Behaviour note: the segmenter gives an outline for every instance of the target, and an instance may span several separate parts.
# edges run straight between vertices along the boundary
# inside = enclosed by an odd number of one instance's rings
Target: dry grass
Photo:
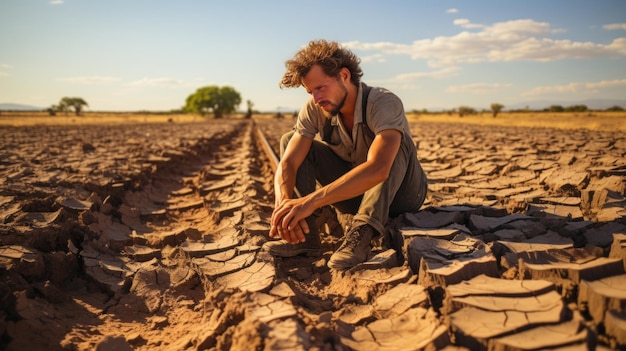
[[[2,111],[0,114],[0,126],[20,126],[43,125],[75,125],[98,124],[125,124],[148,123],[162,123],[173,122],[182,123],[203,121],[202,117],[196,115],[182,114],[160,114],[138,113],[116,113],[94,112],[86,112],[79,116],[72,114],[58,114],[55,116],[51,116],[46,112],[10,112]]]
[[[439,122],[462,124],[472,124],[529,127],[542,127],[564,129],[585,129],[603,131],[626,131],[626,112],[599,112],[572,113],[534,112],[520,113],[502,112],[494,119],[490,113],[485,113],[461,117],[456,114],[449,115],[445,113],[435,114],[408,114],[409,121]],[[62,114],[55,116],[50,116],[45,112],[11,112],[1,111],[0,116],[0,126],[55,125],[102,124],[171,123],[201,122],[206,119],[197,115],[185,114],[118,113],[94,112],[86,112],[80,116]],[[263,114],[254,117],[273,118],[274,114]],[[242,118],[241,114],[233,116],[233,118]]]
[[[416,121],[437,122],[471,124],[524,127],[541,127],[563,129],[584,129],[602,131],[626,131],[626,112],[594,112],[564,112],[560,113],[550,112],[502,112],[494,119],[491,113],[484,113],[461,117],[457,114],[448,115],[444,113],[438,114],[409,114],[409,120]]]

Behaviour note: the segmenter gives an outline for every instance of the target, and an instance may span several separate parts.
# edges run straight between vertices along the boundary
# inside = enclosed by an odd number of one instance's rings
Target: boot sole
[[[268,251],[271,255],[281,257],[288,258],[297,256],[301,255],[305,255],[311,257],[320,256],[321,254],[321,250],[306,250],[302,249],[296,250],[292,250],[288,252],[284,252],[282,251],[278,252],[275,250],[270,249]]]

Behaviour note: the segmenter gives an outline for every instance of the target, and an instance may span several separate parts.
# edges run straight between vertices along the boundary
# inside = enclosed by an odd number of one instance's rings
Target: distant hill
[[[614,106],[619,106],[626,109],[626,99],[585,99],[587,100],[571,101],[557,101],[539,100],[517,103],[509,105],[504,103],[504,111],[521,110],[528,108],[529,110],[538,111],[548,108],[553,105],[558,105],[565,107],[576,105],[584,105],[591,110],[604,110]],[[447,111],[452,109],[456,109],[459,107],[446,108],[437,106],[439,107],[433,107],[427,108],[428,111],[435,112]],[[483,106],[470,106],[478,111],[490,109],[490,104]],[[418,111],[422,109],[419,107]]]
[[[620,106],[626,109],[626,100],[622,99],[585,99],[587,100],[573,101],[531,101],[503,107],[506,110],[513,110],[524,109],[527,107],[531,110],[542,110],[548,108],[553,105],[558,105],[565,107],[576,105],[585,105],[588,109],[595,110],[603,110],[615,106]]]
[[[35,106],[19,104],[11,103],[0,103],[0,110],[11,111],[40,111],[46,109],[44,108]]]

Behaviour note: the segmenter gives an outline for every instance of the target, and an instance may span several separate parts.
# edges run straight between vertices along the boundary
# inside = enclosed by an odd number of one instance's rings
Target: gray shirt
[[[366,161],[368,151],[373,139],[367,131],[363,123],[362,105],[363,91],[363,82],[358,91],[354,114],[354,124],[351,136],[349,135],[339,116],[333,116],[333,123],[336,127],[330,137],[324,135],[324,126],[326,118],[323,110],[315,104],[312,97],[304,106],[299,113],[295,128],[296,132],[305,137],[313,139],[319,133],[321,138],[329,140],[328,145],[339,157],[355,166]],[[402,139],[402,143],[412,143],[411,133],[401,100],[393,93],[383,88],[372,87],[367,102],[367,126],[375,134],[388,129],[395,129],[406,135]]]

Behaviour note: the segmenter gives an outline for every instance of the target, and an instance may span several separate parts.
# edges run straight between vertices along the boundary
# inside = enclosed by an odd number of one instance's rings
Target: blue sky
[[[189,94],[206,85],[231,86],[241,93],[243,101],[252,101],[256,110],[267,111],[298,109],[308,97],[302,88],[281,90],[277,85],[284,71],[284,62],[310,40],[322,38],[341,42],[361,57],[365,83],[387,87],[403,99],[406,110],[452,108],[464,105],[486,110],[495,102],[510,106],[536,101],[555,101],[575,104],[588,99],[626,99],[626,0],[528,0],[524,1],[484,0],[431,1],[419,0],[272,1],[232,0],[211,1],[168,0],[0,0],[0,103],[15,103],[46,107],[56,103],[64,96],[80,96],[88,102],[90,110],[105,111],[166,110],[180,108]]]

